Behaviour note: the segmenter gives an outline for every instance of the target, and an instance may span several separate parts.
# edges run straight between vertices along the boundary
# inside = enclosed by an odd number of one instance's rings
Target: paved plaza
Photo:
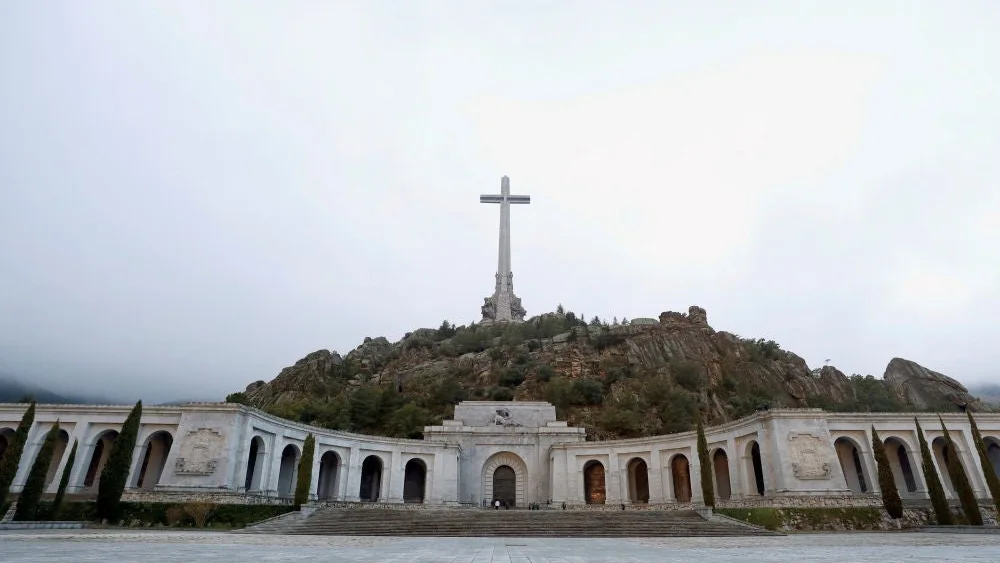
[[[802,534],[771,538],[576,539],[413,538],[375,538],[316,536],[263,536],[197,532],[84,530],[80,531],[0,532],[0,559],[3,563],[108,561],[153,563],[197,561],[203,563],[238,561],[260,563],[284,561],[305,562],[368,562],[529,563],[638,562],[829,562],[992,562],[1000,561],[1000,535],[900,533]]]

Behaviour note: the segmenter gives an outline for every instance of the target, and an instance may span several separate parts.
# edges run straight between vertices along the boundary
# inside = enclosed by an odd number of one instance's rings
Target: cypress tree
[[[914,418],[922,461],[922,468],[926,484],[938,524],[943,525],[952,525],[952,520],[950,509],[939,477],[935,468],[929,448],[917,419]]]
[[[23,416],[15,432],[13,442],[9,444],[0,463],[0,507],[5,504],[11,486],[16,476],[24,446],[30,429],[34,421],[36,405],[32,402]]]
[[[700,478],[704,504],[709,507],[714,506],[714,486],[712,469],[704,429],[700,414],[697,421],[697,448],[700,467]]]
[[[983,526],[983,521],[976,497],[960,459],[958,450],[951,438],[949,432],[940,416],[939,416],[945,440],[951,454],[946,461],[951,480],[959,497],[963,511],[969,524],[976,526]]]
[[[78,443],[74,438],[74,442],[64,468],[62,474],[58,489],[55,498],[52,503],[50,520],[58,520],[60,513],[65,493],[75,461]]]
[[[300,509],[302,504],[307,503],[310,489],[315,448],[315,437],[310,432],[306,439],[303,448],[303,453],[298,466],[297,479],[293,502],[296,510]]]
[[[40,449],[35,458],[24,486],[19,496],[14,517],[15,521],[28,521],[35,520],[39,501],[44,491],[46,475],[53,456],[55,445],[60,429],[58,420],[47,433]]]
[[[881,492],[881,497],[883,505],[889,515],[894,519],[900,519],[903,515],[903,505],[898,491],[884,446],[873,425],[872,428],[872,445],[878,472],[878,479]]]
[[[970,411],[966,411],[970,424],[975,445],[988,488],[999,515],[1000,513],[1000,480],[997,476],[996,471],[991,462],[988,456],[986,444]]]
[[[142,403],[140,399],[128,415],[117,438],[113,443],[106,463],[101,473],[96,506],[98,519],[116,522],[120,519],[120,501],[125,488],[130,469],[134,449],[140,424],[142,409]]]

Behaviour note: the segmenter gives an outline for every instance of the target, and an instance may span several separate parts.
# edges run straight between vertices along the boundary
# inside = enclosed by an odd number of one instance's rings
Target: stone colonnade
[[[239,404],[194,404],[172,407],[149,407],[144,410],[127,487],[133,493],[202,493],[289,498],[293,493],[305,438],[312,432],[316,440],[309,497],[322,501],[446,504],[492,502],[496,497],[519,507],[533,502],[575,505],[697,505],[703,501],[695,434],[691,432],[629,440],[585,442],[581,431],[554,419],[554,409],[543,403],[512,403],[500,410],[514,414],[494,420],[474,420],[483,408],[492,413],[499,403],[467,402],[459,409],[466,418],[425,429],[426,440],[405,440],[332,431],[285,420]],[[947,447],[936,414],[829,413],[814,409],[789,409],[764,412],[705,430],[717,501],[734,505],[775,502],[783,499],[828,497],[874,499],[880,491],[870,437],[873,424],[884,442],[896,484],[904,500],[928,498],[913,418],[919,418],[948,497],[956,498],[945,460],[958,456],[978,497],[990,498],[966,416],[957,412],[942,415],[954,443]],[[78,442],[76,461],[70,471],[68,493],[96,493],[102,469],[130,406],[39,405],[12,489],[19,491],[48,431],[58,419],[62,430],[47,475],[46,492],[54,494],[73,443]],[[1000,414],[975,414],[993,471],[1000,473]],[[0,404],[0,456],[11,438],[26,405]]]

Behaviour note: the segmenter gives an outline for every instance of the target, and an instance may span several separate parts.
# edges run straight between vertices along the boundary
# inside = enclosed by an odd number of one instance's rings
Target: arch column
[[[743,472],[741,468],[745,466],[745,462],[739,454],[739,450],[735,438],[730,438],[726,440],[727,447],[727,462],[729,466],[730,490],[730,500],[739,500],[745,498],[745,480]]]
[[[400,452],[394,450],[389,453],[388,471],[384,471],[382,477],[382,482],[383,490],[387,491],[385,501],[392,503],[403,503],[405,474],[405,462]]]
[[[619,467],[619,461],[618,454],[613,451],[609,454],[609,459],[608,466],[605,470],[605,474],[606,504],[619,504],[623,502],[623,499],[628,499],[627,493],[623,496],[622,490],[623,486],[627,486],[627,481],[621,478],[622,473]]]
[[[67,486],[66,493],[78,493],[82,488],[82,484],[86,473],[89,460],[88,455],[92,455],[92,449],[88,448],[87,439],[87,434],[91,425],[86,422],[81,422],[76,424],[73,432],[70,436],[70,448],[72,448],[73,439],[77,440],[77,455],[70,473],[70,478]]]
[[[275,435],[270,449],[271,455],[270,463],[264,464],[267,469],[266,474],[262,475],[260,491],[267,496],[277,496],[279,492],[278,487],[280,476],[280,469],[285,443],[284,435]]]
[[[649,465],[647,469],[648,477],[648,486],[650,497],[649,502],[653,504],[666,502],[663,492],[661,458],[661,454],[659,450],[653,450],[650,454]]]
[[[348,455],[348,459],[344,463],[346,474],[344,481],[344,489],[341,498],[349,502],[360,502],[360,489],[362,474],[362,460],[358,446],[352,446]]]

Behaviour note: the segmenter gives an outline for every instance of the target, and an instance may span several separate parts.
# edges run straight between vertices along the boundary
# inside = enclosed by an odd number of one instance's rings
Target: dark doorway
[[[100,481],[100,476],[110,454],[111,447],[118,436],[118,431],[111,430],[103,433],[97,438],[85,478],[83,483],[85,487],[94,487],[98,485]]]
[[[716,497],[721,500],[729,500],[731,497],[731,485],[727,453],[721,448],[715,451],[712,457],[713,463],[713,471],[715,479],[715,489]]]
[[[692,501],[692,495],[690,477],[690,467],[687,458],[683,455],[678,454],[671,460],[671,469],[675,500],[681,503],[687,503]]]
[[[627,464],[627,469],[629,484],[629,497],[632,504],[645,504],[649,502],[648,470],[646,462],[640,458],[634,458]]]
[[[339,458],[335,452],[331,451],[327,451],[321,458],[318,480],[317,495],[320,500],[330,500],[336,497],[338,488],[337,485],[338,480]]]
[[[425,498],[426,474],[426,465],[421,459],[412,459],[406,464],[404,474],[404,481],[403,498],[405,503],[423,503]]]
[[[382,461],[378,456],[370,455],[363,462],[359,497],[361,501],[374,502],[379,500],[382,475]]]
[[[763,473],[762,463],[759,445],[755,440],[751,445],[750,449],[751,457],[751,467],[757,494],[763,496],[765,492],[765,483]]]
[[[584,467],[584,486],[585,502],[588,504],[604,504],[606,500],[606,490],[605,469],[599,461],[593,460],[586,463]]]
[[[247,470],[244,485],[245,491],[258,490],[260,487],[260,480],[261,466],[263,463],[264,446],[263,441],[260,437],[255,437],[251,440],[248,457]]]
[[[504,465],[496,469],[493,476],[493,492],[494,500],[499,500],[504,507],[512,507],[516,506],[516,474],[510,466]]]

